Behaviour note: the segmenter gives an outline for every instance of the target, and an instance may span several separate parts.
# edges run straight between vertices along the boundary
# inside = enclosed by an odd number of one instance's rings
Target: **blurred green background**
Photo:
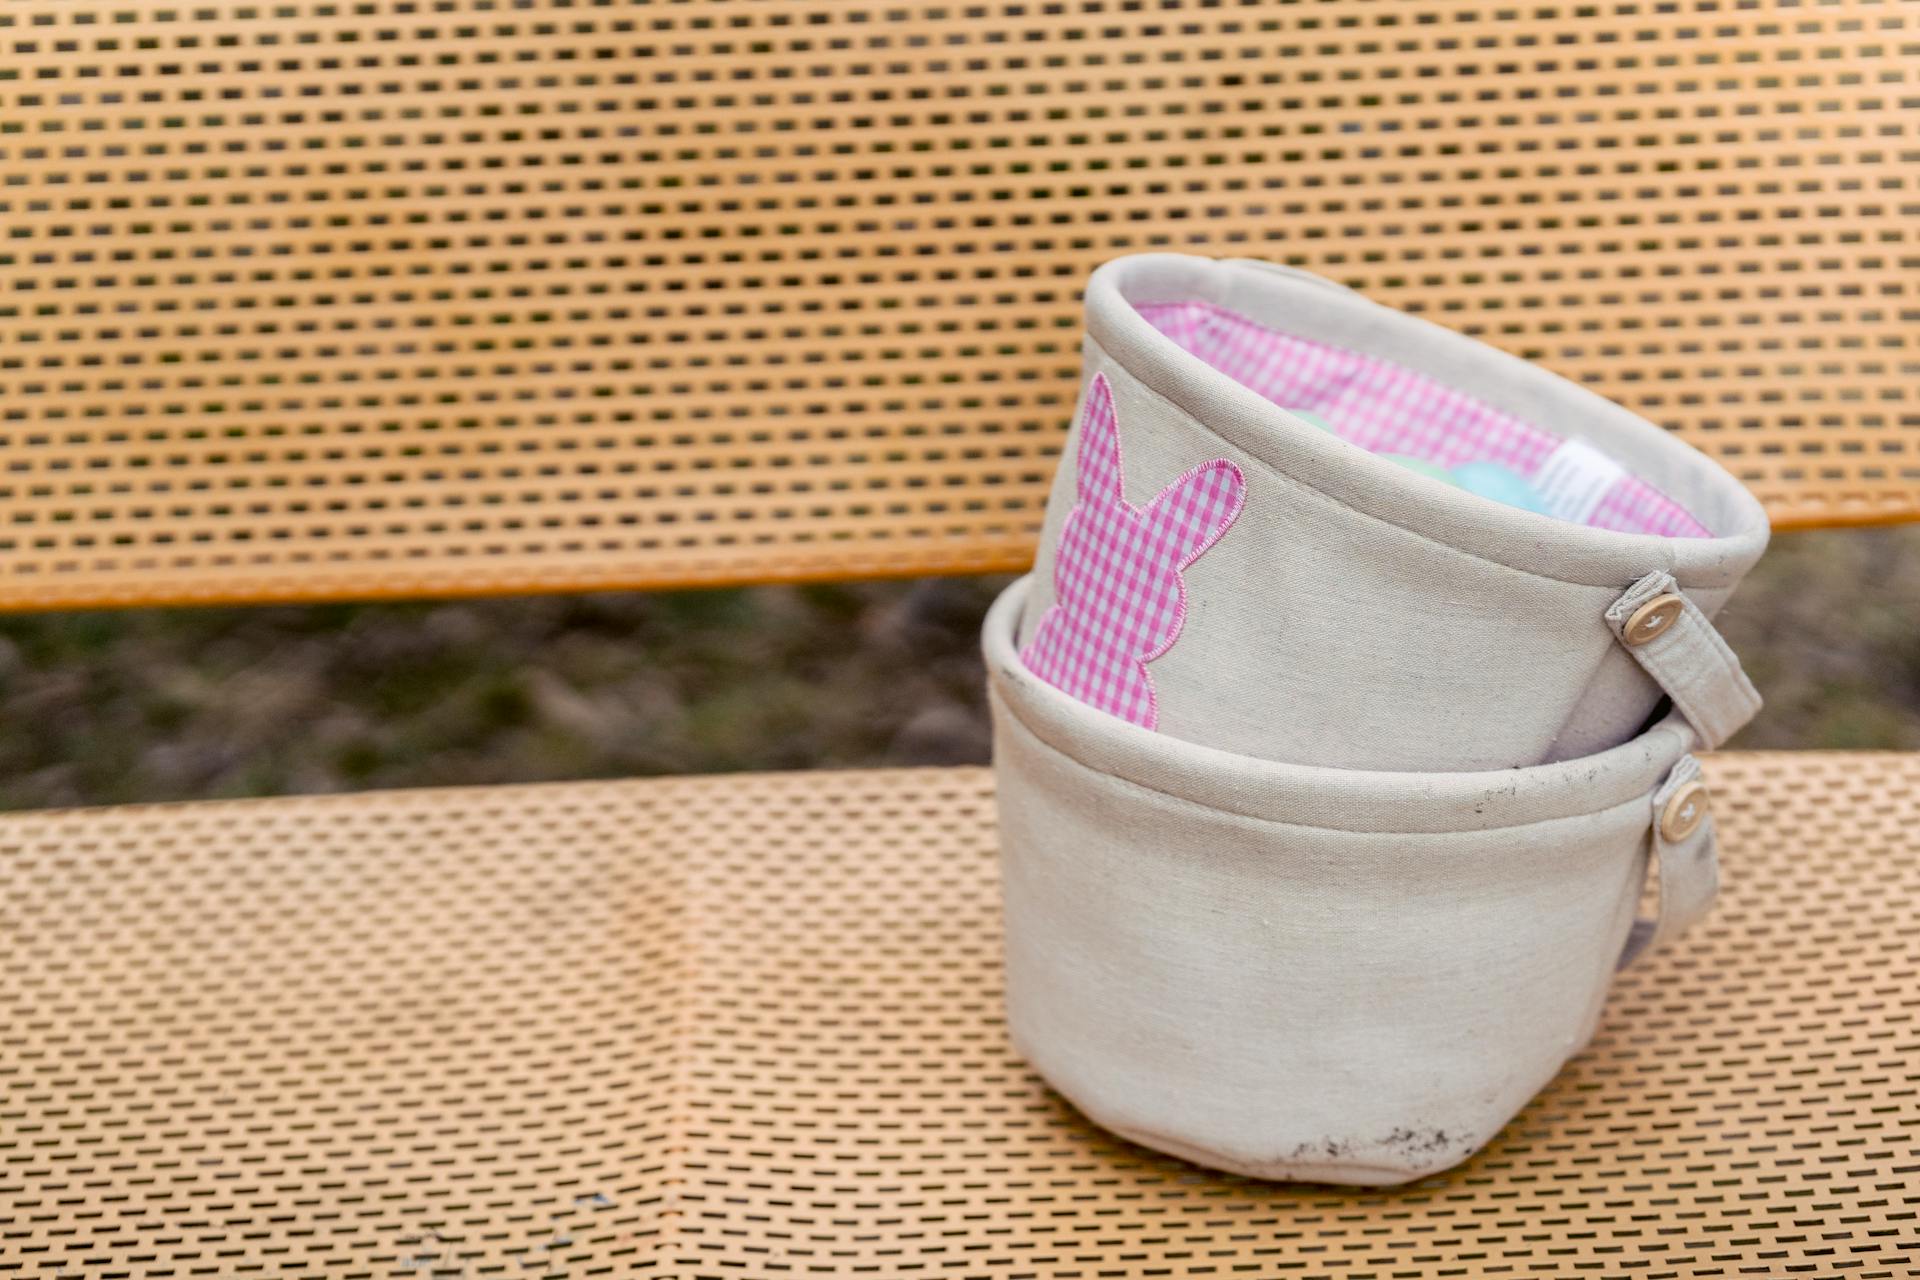
[[[985,761],[989,741],[975,637],[981,617],[1004,577],[853,585],[384,605],[105,612],[0,618],[0,805],[15,808],[391,787],[763,769]],[[1782,535],[1721,617],[1769,705],[1733,746],[1920,748],[1920,526]]]

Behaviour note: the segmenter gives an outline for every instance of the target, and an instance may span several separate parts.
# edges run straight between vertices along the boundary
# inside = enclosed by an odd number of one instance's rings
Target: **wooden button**
[[[1707,817],[1710,809],[1710,796],[1704,784],[1696,779],[1685,784],[1668,799],[1660,818],[1660,834],[1668,843],[1677,843],[1692,835]]]
[[[1634,611],[1623,628],[1623,639],[1627,645],[1636,646],[1646,643],[1665,633],[1677,621],[1684,609],[1684,601],[1678,594],[1666,593],[1651,599]]]

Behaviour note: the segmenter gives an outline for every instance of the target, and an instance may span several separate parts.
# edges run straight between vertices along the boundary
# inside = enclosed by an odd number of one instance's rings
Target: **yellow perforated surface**
[[[794,775],[410,793],[0,818],[5,893],[0,952],[0,1276],[777,1276],[1909,1276],[1920,1261],[1920,756],[1761,754],[1711,760],[1727,885],[1716,914],[1676,948],[1622,977],[1598,1040],[1487,1150],[1459,1170],[1390,1194],[1269,1186],[1216,1176],[1105,1138],[1048,1093],[1011,1054],[1001,1028],[990,780],[979,770]]]
[[[1783,525],[1920,516],[1920,410],[1915,406],[1916,8],[1902,3],[1497,5],[1475,0],[1290,5],[1070,0],[1066,3],[615,3],[608,0],[301,0],[285,4],[13,0],[0,20],[0,607],[481,592],[1018,568],[1027,562],[1077,374],[1077,288],[1094,264],[1124,251],[1173,248],[1289,259],[1546,363],[1680,430],[1751,483]]]

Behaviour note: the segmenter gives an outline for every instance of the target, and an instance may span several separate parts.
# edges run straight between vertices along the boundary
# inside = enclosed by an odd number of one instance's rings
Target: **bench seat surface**
[[[1003,1034],[992,779],[983,769],[807,773],[405,792],[20,815],[0,819],[5,884],[0,993],[0,1276],[453,1275],[897,1276],[1328,1275],[1908,1275],[1920,1266],[1920,755],[1735,753],[1709,759],[1727,883],[1715,913],[1676,947],[1620,978],[1598,1040],[1490,1146],[1462,1168],[1390,1195],[1266,1185],[1214,1175],[1112,1139],[1082,1120],[1022,1066]]]

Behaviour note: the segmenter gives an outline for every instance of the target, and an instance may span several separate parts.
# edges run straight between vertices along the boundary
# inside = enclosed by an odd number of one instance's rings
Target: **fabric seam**
[[[1011,721],[1040,748],[1081,770],[1138,791],[1205,812],[1223,814],[1268,826],[1297,830],[1331,832],[1359,836],[1468,836],[1522,830],[1537,826],[1608,815],[1628,808],[1644,808],[1659,784],[1615,805],[1488,827],[1453,828],[1441,830],[1386,830],[1337,827],[1277,819],[1205,803],[1089,764],[1047,740],[1024,719],[1004,694],[998,696]],[[1649,731],[1677,738],[1670,729]]]

